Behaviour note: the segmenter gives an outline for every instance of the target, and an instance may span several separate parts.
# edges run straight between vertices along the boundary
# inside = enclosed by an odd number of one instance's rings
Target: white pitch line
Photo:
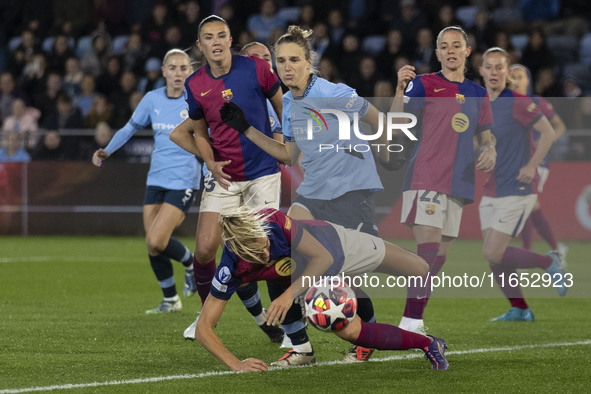
[[[32,387],[16,389],[6,389],[0,390],[0,394],[14,394],[30,392],[42,391],[65,390],[69,389],[132,384],[159,382],[174,380],[181,380],[205,378],[212,376],[219,376],[235,374],[239,372],[229,371],[213,371],[197,374],[176,375],[124,380],[118,380],[102,382],[96,382],[76,384],[70,384]],[[557,347],[591,345],[591,340],[584,340],[586,341],[542,344],[534,345],[525,345],[506,347],[472,349],[446,352],[446,355],[461,355],[494,352],[519,351],[517,350]],[[422,353],[417,353],[369,359],[373,362],[382,362],[387,361],[411,359],[425,357]],[[299,368],[306,368],[322,366],[343,365],[341,360],[321,362],[314,365],[296,367]],[[270,367],[269,371],[282,370],[286,368]]]

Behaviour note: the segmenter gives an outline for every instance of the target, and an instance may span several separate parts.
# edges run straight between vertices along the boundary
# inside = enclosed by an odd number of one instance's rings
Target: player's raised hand
[[[231,160],[215,162],[211,165],[207,165],[207,167],[212,174],[214,178],[220,186],[226,190],[228,190],[230,184],[227,180],[231,179],[231,176],[223,171],[223,167],[231,163]]]
[[[405,90],[409,82],[416,77],[415,68],[414,66],[410,65],[405,65],[399,69],[397,74],[398,76],[398,81],[396,89]]]
[[[102,165],[102,161],[108,158],[109,157],[109,153],[103,149],[99,149],[93,153],[92,162],[95,166],[99,167]]]
[[[526,165],[519,170],[519,173],[516,179],[521,182],[527,184],[531,183],[535,176],[537,171],[537,167]]]
[[[241,133],[244,134],[245,132],[250,126],[241,108],[236,104],[232,102],[226,102],[219,111],[222,122]]]
[[[264,361],[257,359],[253,358],[249,358],[239,362],[239,363],[234,366],[232,366],[232,370],[239,372],[264,372],[268,371],[268,365]]]
[[[266,316],[267,318],[267,323],[269,326],[273,326],[283,322],[288,311],[291,307],[293,303],[293,299],[291,296],[291,288],[286,289],[282,295],[277,298],[272,302],[267,310]]]

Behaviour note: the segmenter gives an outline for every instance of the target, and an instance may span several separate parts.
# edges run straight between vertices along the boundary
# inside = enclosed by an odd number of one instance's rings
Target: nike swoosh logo
[[[377,250],[377,247],[374,241],[372,239],[373,249],[376,250]]]
[[[275,201],[266,201],[265,199],[264,204],[267,205],[274,202]]]
[[[435,94],[436,93],[444,90],[447,88],[441,88],[437,89],[434,89]]]
[[[202,97],[208,94],[212,89],[207,90],[209,91],[203,92],[200,93]]]

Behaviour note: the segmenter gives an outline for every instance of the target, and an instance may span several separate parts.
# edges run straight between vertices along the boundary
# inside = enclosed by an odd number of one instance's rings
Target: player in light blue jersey
[[[151,123],[154,134],[154,150],[151,157],[151,164],[147,179],[147,188],[144,203],[143,218],[150,263],[164,295],[164,299],[158,307],[146,311],[146,313],[157,313],[179,311],[183,308],[176,289],[171,259],[179,261],[185,266],[184,295],[191,296],[197,291],[193,270],[193,256],[189,249],[172,236],[173,231],[182,223],[188,210],[195,200],[200,185],[202,168],[195,155],[188,153],[169,139],[169,135],[173,129],[188,117],[184,95],[184,82],[192,71],[189,56],[180,49],[171,49],[164,57],[162,70],[167,86],[147,93],[126,125],[116,133],[106,148],[97,150],[94,154],[92,160],[95,165],[100,167],[103,161],[120,148],[139,130]]]
[[[339,110],[347,116],[348,123],[352,123],[356,114],[359,119],[370,124],[373,130],[379,129],[381,115],[377,109],[363,98],[357,96],[355,90],[344,84],[334,84],[313,74],[312,62],[313,54],[308,38],[312,32],[292,25],[274,46],[279,77],[290,90],[283,97],[282,125],[285,143],[281,144],[268,138],[246,122],[239,107],[230,103],[222,109],[222,121],[239,131],[281,162],[291,164],[298,158],[298,149],[303,156],[301,163],[304,171],[304,179],[297,191],[298,195],[289,210],[290,217],[302,220],[320,219],[374,235],[378,234],[375,223],[375,209],[372,194],[383,189],[377,173],[372,153],[368,150],[352,148],[367,143],[351,133],[351,140],[339,141],[339,121],[336,115],[322,115],[323,123],[309,140],[307,132],[307,113],[328,109]],[[368,297],[358,290],[359,313],[363,321],[375,321],[372,304]],[[355,346],[344,361],[351,362],[368,360],[371,350]],[[389,158],[386,150],[382,149],[384,160]]]

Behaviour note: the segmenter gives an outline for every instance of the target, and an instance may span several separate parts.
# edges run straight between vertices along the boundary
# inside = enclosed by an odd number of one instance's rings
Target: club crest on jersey
[[[433,204],[427,204],[425,210],[425,211],[428,215],[432,215],[435,214],[436,210],[436,206]]]
[[[229,101],[233,98],[233,94],[231,90],[232,89],[226,89],[221,92],[222,96],[222,97],[225,101]]]
[[[456,94],[456,101],[460,104],[464,104],[465,102],[465,96],[461,94],[457,93]]]
[[[281,276],[287,276],[291,275],[292,271],[292,261],[291,257],[287,256],[277,260],[274,264],[275,269],[277,273]]]
[[[451,125],[454,131],[461,133],[467,130],[470,124],[469,119],[465,114],[461,113],[456,113],[453,117],[452,116]]]
[[[270,116],[269,117],[269,122],[272,129],[275,125],[275,121],[274,117]]]
[[[188,111],[187,109],[183,109],[180,113],[180,117],[183,119],[187,119],[189,116]]]

